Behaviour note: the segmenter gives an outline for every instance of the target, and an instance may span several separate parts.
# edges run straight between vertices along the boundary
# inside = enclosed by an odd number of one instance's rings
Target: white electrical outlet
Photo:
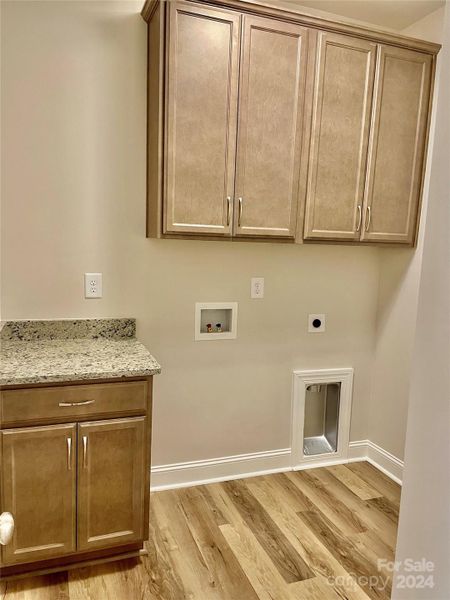
[[[251,298],[257,299],[258,298],[260,299],[264,297],[264,278],[262,277],[253,277],[255,278],[251,278]]]
[[[313,333],[320,333],[325,331],[325,314],[308,314],[308,332]]]
[[[85,298],[102,298],[102,273],[85,273]]]

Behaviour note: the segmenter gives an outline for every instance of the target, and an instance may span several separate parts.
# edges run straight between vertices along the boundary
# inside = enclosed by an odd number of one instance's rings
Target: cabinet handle
[[[365,229],[366,233],[368,231],[370,226],[371,220],[371,208],[369,205],[367,208],[367,221]]]
[[[12,514],[8,512],[3,512],[5,513],[0,514],[0,545],[6,545],[10,543],[13,537],[15,526],[14,519]]]
[[[87,405],[95,403],[95,399],[92,400],[90,400],[75,402],[61,402],[59,403],[59,407],[71,407]]]
[[[241,225],[241,221],[243,205],[243,198],[241,197],[238,198],[239,206],[238,224],[238,227],[242,226]]]
[[[69,471],[72,469],[72,438],[70,437],[66,439],[67,445],[67,467]]]
[[[362,220],[362,209],[361,205],[358,205],[358,226],[357,224],[356,232],[359,232],[361,228]]]
[[[227,198],[227,226],[231,225],[230,224],[231,214],[231,198],[229,195]]]
[[[83,467],[86,468],[87,468],[87,460],[88,442],[88,438],[87,436],[83,436],[82,438],[83,446]]]

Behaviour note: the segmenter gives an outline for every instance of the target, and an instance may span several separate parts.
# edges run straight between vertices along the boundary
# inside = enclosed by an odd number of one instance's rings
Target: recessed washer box
[[[207,341],[233,339],[237,338],[237,320],[238,302],[213,302],[201,303],[199,302],[195,304],[195,341]],[[210,325],[212,330],[208,332],[208,325]],[[219,323],[221,331],[217,331]]]

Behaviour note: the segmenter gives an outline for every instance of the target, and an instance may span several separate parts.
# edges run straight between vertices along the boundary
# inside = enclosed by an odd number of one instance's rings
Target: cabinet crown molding
[[[231,8],[247,13],[267,16],[293,22],[298,24],[330,31],[364,38],[372,41],[384,43],[437,55],[441,48],[440,44],[405,36],[375,27],[371,27],[334,19],[322,17],[290,9],[258,0],[195,0],[196,4],[204,4]],[[145,21],[150,21],[158,5],[168,0],[146,0],[142,9],[141,14]],[[186,0],[190,2],[194,0]]]

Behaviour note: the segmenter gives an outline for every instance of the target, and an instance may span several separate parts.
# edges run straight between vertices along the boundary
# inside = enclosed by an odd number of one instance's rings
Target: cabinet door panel
[[[231,207],[227,198],[233,199],[237,102],[240,15],[230,11],[210,8],[182,2],[169,2],[170,33],[169,38],[167,90],[168,95],[167,114],[167,167],[165,221],[165,232],[231,235]]]
[[[308,30],[296,25],[259,17],[244,16],[238,135],[237,170],[235,200],[241,198],[235,212],[235,234],[240,235],[294,237],[296,225],[303,110],[305,91],[308,37]]]
[[[144,519],[146,470],[145,417],[132,418],[78,424],[78,550],[87,550],[124,544],[144,539]]]
[[[313,115],[305,219],[305,239],[359,239],[364,189],[376,49],[376,44],[368,41],[330,33],[321,32],[319,36],[313,108]]]
[[[378,53],[372,128],[369,149],[368,178],[365,203],[365,227],[363,228],[362,239],[375,241],[413,243],[415,235],[420,199],[427,130],[431,81],[432,57],[423,53],[387,46],[381,46]]]
[[[76,427],[73,423],[67,425],[8,430],[1,431],[2,453],[1,473],[2,477],[2,510],[12,512],[15,522],[15,530],[12,542],[2,548],[2,562],[6,565],[42,560],[73,552],[76,548],[76,464],[75,459]]]

